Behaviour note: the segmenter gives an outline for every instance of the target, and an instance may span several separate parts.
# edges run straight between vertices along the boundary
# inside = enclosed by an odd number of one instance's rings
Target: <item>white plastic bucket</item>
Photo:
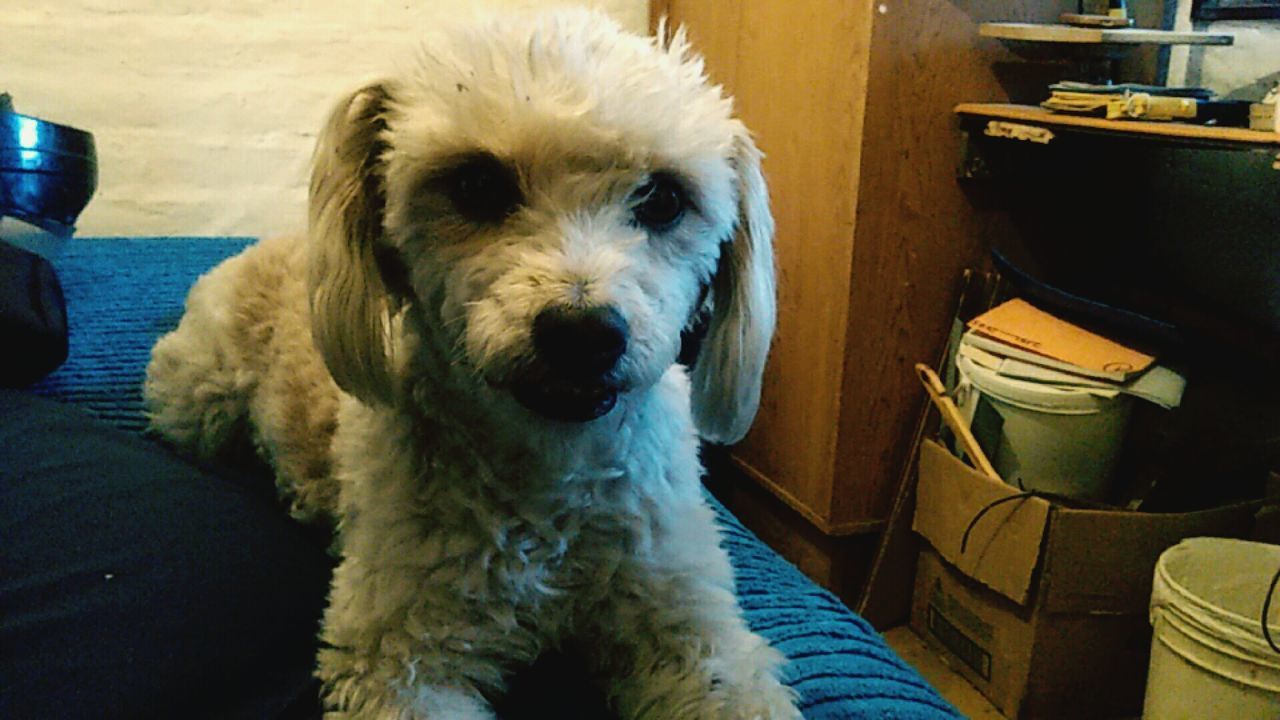
[[[956,402],[970,422],[981,423],[983,419],[975,414],[981,395],[985,397],[1000,418],[998,440],[983,445],[996,470],[1006,482],[1030,490],[1038,490],[1082,499],[1103,500],[1109,494],[1111,477],[1124,437],[1133,400],[1129,395],[1101,396],[1083,387],[1073,388],[1006,377],[974,363],[966,357],[958,355],[956,363],[959,376]],[[975,426],[975,435],[995,435]]]
[[[1150,614],[1154,629],[1143,720],[1170,720],[1198,718],[1220,718],[1234,720],[1274,720],[1280,717],[1280,655],[1268,645],[1261,631],[1261,610],[1271,578],[1280,566],[1280,546],[1219,538],[1190,538],[1164,552],[1156,565]],[[1268,625],[1273,638],[1280,640],[1280,596],[1273,599]]]

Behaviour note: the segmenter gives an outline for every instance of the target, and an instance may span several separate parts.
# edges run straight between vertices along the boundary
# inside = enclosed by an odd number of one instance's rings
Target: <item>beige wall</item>
[[[1191,16],[1192,0],[1177,0],[1175,30],[1201,30],[1234,35],[1233,46],[1194,48],[1183,46],[1171,49],[1168,81],[1170,85],[1185,85],[1205,87],[1227,98],[1256,101],[1261,98],[1274,82],[1280,80],[1280,20],[1223,21],[1212,23],[1193,23]]]
[[[416,41],[414,31],[442,15],[467,11],[478,3],[453,0],[221,0],[0,0],[0,89],[12,93],[17,111],[93,131],[97,140],[100,169],[99,191],[79,220],[79,235],[218,234],[260,235],[298,230],[304,223],[305,178],[316,128],[339,93],[386,70]],[[647,28],[646,0],[588,0],[578,3],[602,8],[627,27],[643,33]],[[529,7],[557,4],[547,0],[492,0],[489,5]]]
[[[1280,80],[1280,20],[1264,21],[1226,21],[1209,24],[1203,29],[1235,35],[1235,43],[1231,48],[1200,49],[1199,65],[1192,64],[1192,72],[1198,71],[1197,83],[1228,97],[1237,99],[1258,100],[1274,82]]]

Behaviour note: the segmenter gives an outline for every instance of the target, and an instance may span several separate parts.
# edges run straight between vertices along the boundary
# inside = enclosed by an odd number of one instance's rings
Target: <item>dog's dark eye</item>
[[[683,216],[688,204],[683,188],[675,178],[665,173],[655,173],[648,181],[632,194],[632,214],[636,223],[650,230],[659,231],[668,229],[676,224]]]
[[[467,158],[447,171],[442,178],[443,188],[455,210],[466,219],[478,223],[499,223],[513,213],[524,200],[515,173],[497,158],[487,154],[477,154]]]

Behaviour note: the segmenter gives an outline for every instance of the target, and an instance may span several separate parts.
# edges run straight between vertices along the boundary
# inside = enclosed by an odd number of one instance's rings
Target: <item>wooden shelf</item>
[[[1123,45],[1146,44],[1173,45],[1233,45],[1234,39],[1233,35],[1198,32],[1186,32],[1131,28],[1113,28],[1085,27],[1057,24],[1041,24],[1001,22],[997,23],[982,23],[979,30],[981,36],[1021,42],[1073,44],[1112,44]]]
[[[1200,141],[1238,143],[1280,150],[1280,134],[1243,128],[1210,126],[1157,121],[1111,120],[1095,117],[1055,113],[1036,106],[1005,104],[966,103],[956,106],[955,112],[961,115],[1031,124],[1046,127],[1065,127],[1160,138],[1174,138]]]

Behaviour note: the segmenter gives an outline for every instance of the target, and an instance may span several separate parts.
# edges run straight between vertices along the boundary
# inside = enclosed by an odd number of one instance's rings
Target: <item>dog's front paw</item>
[[[425,682],[419,677],[416,683],[413,671],[400,671],[398,665],[392,662],[370,663],[357,660],[349,653],[333,648],[320,651],[317,675],[324,685],[325,720],[494,720],[495,716],[491,707],[476,690],[461,683],[454,685]]]
[[[782,654],[752,636],[740,653],[706,657],[694,663],[661,663],[651,667],[646,672],[633,674],[615,686],[616,703],[623,717],[636,720],[799,720],[802,716],[796,706],[797,693],[780,681],[778,672],[783,660]]]
[[[487,703],[472,694],[449,688],[433,687],[423,687],[403,691],[386,700],[387,696],[355,705],[346,705],[347,709],[330,711],[325,714],[325,720],[495,720],[495,715]]]
[[[433,720],[492,720],[496,717],[489,704],[473,693],[442,687],[426,687],[418,689],[413,705],[419,716]]]
[[[796,696],[792,690],[774,678],[769,678],[760,682],[748,683],[718,683],[709,690],[687,692],[688,688],[676,689],[673,693],[660,690],[638,702],[619,702],[622,717],[637,720],[801,720],[802,716],[795,704]]]
[[[796,706],[797,693],[779,680],[777,672],[783,661],[782,654],[764,644],[753,651],[746,661],[735,662],[723,672],[717,672],[708,702],[713,707],[692,717],[710,717],[719,720],[799,720],[803,717]]]
[[[705,716],[725,720],[801,720],[802,716],[796,705],[796,692],[774,678],[770,677],[744,686],[726,686],[722,692],[712,693],[723,697],[714,698],[715,711]]]

